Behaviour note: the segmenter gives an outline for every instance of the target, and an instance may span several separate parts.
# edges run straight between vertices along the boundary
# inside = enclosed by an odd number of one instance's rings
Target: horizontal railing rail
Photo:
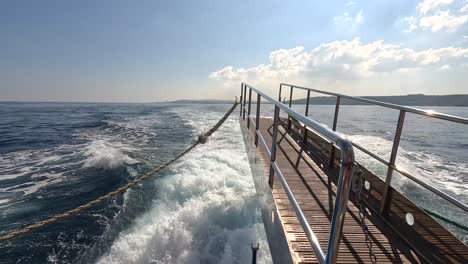
[[[322,94],[324,94],[336,97],[344,98],[369,104],[374,105],[390,108],[398,110],[402,110],[407,112],[426,116],[440,119],[454,122],[468,125],[468,118],[459,117],[442,113],[426,110],[400,105],[379,101],[365,98],[352,96],[336,93],[321,90],[299,86],[294,85],[290,84],[282,83],[280,85],[280,97],[281,95],[281,90],[283,86],[291,87],[303,90],[306,90]]]
[[[331,130],[318,122],[307,117],[295,111],[288,106],[274,99],[257,89],[245,83],[241,83],[241,102],[240,115],[244,120],[247,119],[247,126],[249,130],[252,123],[255,128],[255,145],[258,146],[259,139],[270,160],[269,183],[272,188],[273,184],[274,174],[279,179],[280,183],[293,207],[298,218],[320,263],[336,263],[339,250],[339,245],[345,217],[346,213],[348,198],[354,175],[354,151],[352,143],[341,135]],[[338,147],[341,151],[340,169],[338,178],[335,205],[333,209],[329,239],[327,247],[326,256],[321,246],[317,237],[300,207],[281,170],[276,161],[277,136],[279,127],[280,111],[284,111],[289,116],[293,117],[318,133],[330,140],[334,146]],[[263,136],[259,131],[260,113],[260,107],[262,98],[275,106],[274,113],[271,150],[268,146]],[[256,92],[257,97],[256,107],[257,106],[255,120],[251,116],[252,92]]]
[[[310,92],[328,95],[336,97],[335,111],[332,130],[336,131],[340,101],[343,98],[368,104],[399,110],[399,117],[392,146],[392,150],[389,161],[387,161],[356,143],[352,142],[353,146],[380,162],[388,167],[385,182],[385,186],[383,196],[380,207],[380,212],[384,213],[388,211],[391,200],[390,190],[393,170],[408,178],[466,212],[468,212],[468,206],[457,199],[426,182],[397,167],[395,164],[406,113],[411,113],[461,124],[468,125],[468,119],[466,118],[440,113],[429,110],[424,110],[411,107],[378,101],[365,98],[357,97],[336,93],[284,83],[280,83],[279,98],[281,98],[283,86],[290,88],[289,95],[289,107],[292,107],[293,97],[293,89],[307,90],[305,115],[308,115],[310,99]],[[334,160],[334,153],[332,148],[329,163],[332,167]]]

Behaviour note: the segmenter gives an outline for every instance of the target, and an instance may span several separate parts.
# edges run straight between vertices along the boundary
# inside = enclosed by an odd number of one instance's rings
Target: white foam
[[[49,148],[38,150],[17,151],[5,154],[0,158],[0,169],[5,173],[0,177],[0,181],[16,179],[24,176],[27,181],[21,180],[15,185],[3,188],[0,188],[0,192],[8,193],[12,193],[16,198],[33,194],[45,186],[50,184],[57,183],[63,180],[63,173],[53,171],[60,171],[66,167],[75,165],[76,163],[69,162],[69,157],[75,154],[67,149],[71,147],[67,145],[54,148]],[[66,154],[58,153],[67,148]]]
[[[129,141],[135,144],[139,145],[139,147],[144,148],[149,145],[156,135],[154,127],[155,126],[161,123],[160,116],[160,112],[144,115],[127,117],[122,120],[115,120],[111,119],[106,121],[111,127],[99,132],[103,132],[112,136],[112,138],[117,138],[123,141]],[[115,128],[119,128],[117,134]],[[92,134],[92,138],[96,137]]]
[[[116,168],[124,165],[135,164],[137,161],[131,158],[124,153],[123,150],[112,146],[104,141],[100,140],[94,140],[90,145],[86,147],[85,154],[87,157],[84,164],[84,167],[90,167],[110,169]]]
[[[233,117],[204,145],[199,146],[179,163],[172,167],[170,172],[154,183],[158,188],[159,197],[155,200],[151,209],[136,220],[132,226],[120,234],[106,254],[99,259],[97,263],[247,263],[251,261],[251,242],[260,241],[259,263],[271,263],[265,237],[261,235],[263,226],[256,221],[258,216],[255,209],[255,192],[249,166],[237,121]],[[203,127],[212,125],[221,114],[215,114],[207,117],[208,125],[204,122]],[[192,119],[189,115],[186,120],[201,120],[198,118]],[[198,127],[199,132],[205,130]],[[198,123],[191,123],[197,127]]]

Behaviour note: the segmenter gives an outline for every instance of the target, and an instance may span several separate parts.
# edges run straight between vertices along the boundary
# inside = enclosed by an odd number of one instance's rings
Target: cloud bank
[[[429,30],[433,32],[443,31],[452,32],[456,31],[466,23],[468,22],[468,4],[466,4],[460,8],[461,2],[452,0],[425,0],[417,5],[417,13],[416,15],[404,18],[404,20],[408,26],[404,31],[408,33],[418,29],[425,30]]]
[[[308,51],[302,46],[289,49],[282,49],[271,52],[269,58],[269,63],[243,68],[236,68],[229,66],[211,73],[208,78],[230,84],[241,81],[269,81],[273,82],[292,80],[328,80],[343,81],[369,78],[377,75],[414,69],[431,68],[441,68],[448,69],[467,64],[468,60],[468,48],[448,47],[418,51],[398,45],[388,44],[381,40],[363,44],[358,37],[351,40],[336,41],[322,44],[315,48]]]

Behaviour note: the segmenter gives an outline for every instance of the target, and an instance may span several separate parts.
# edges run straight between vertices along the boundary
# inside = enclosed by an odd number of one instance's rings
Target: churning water
[[[270,256],[255,198],[255,190],[237,118],[233,116],[203,145],[199,146],[173,166],[122,195],[84,212],[12,241],[0,243],[0,262],[9,263],[244,263],[251,261],[251,242],[260,242],[259,263],[270,263]],[[190,145],[197,135],[213,126],[231,105],[173,105],[103,104],[0,104],[0,225],[5,233],[78,206],[117,188],[141,174],[173,157]]]
[[[9,242],[0,242],[0,263],[237,263],[248,263],[251,258],[251,242],[260,242],[259,263],[271,262],[264,231],[259,214],[252,177],[235,111],[222,127],[210,139],[207,144],[201,145],[168,169],[121,195],[91,209]],[[123,185],[137,176],[170,159],[191,144],[196,136],[213,126],[231,105],[114,104],[4,103],[0,103],[0,224],[3,234],[81,205]],[[468,130],[464,126],[408,115],[397,160],[398,165],[418,177],[423,178],[449,194],[468,203],[468,171],[467,164]],[[384,157],[389,158],[398,113],[372,106],[342,106],[337,129],[357,143]],[[445,216],[461,224],[468,223],[466,214],[420,188],[409,180],[396,175],[394,186],[425,208]],[[332,122],[333,106],[311,106],[310,115],[328,126]],[[357,160],[381,176],[385,176],[385,167],[356,150]],[[446,113],[468,117],[468,108],[443,107],[434,109]],[[466,242],[468,235],[463,229],[446,225]]]

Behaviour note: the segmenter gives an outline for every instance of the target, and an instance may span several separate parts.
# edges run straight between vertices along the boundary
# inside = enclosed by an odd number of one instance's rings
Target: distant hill
[[[455,106],[468,107],[468,94],[442,95],[435,95],[413,94],[412,95],[392,96],[362,96],[362,98],[385,102],[402,105],[413,106]],[[192,104],[229,104],[233,103],[233,100],[222,100],[206,99],[204,100],[180,100],[170,101],[166,103]],[[310,97],[310,104],[315,105],[334,105],[336,102],[336,97],[329,96]],[[340,104],[345,105],[366,105],[365,103],[342,98]],[[293,104],[306,104],[306,98],[293,100]]]
[[[208,99],[204,100],[180,100],[170,101],[167,103],[172,103],[189,104],[231,104],[235,101],[233,100],[211,100]]]
[[[362,98],[402,105],[415,106],[468,106],[468,94],[442,95],[435,95],[413,94],[414,95],[394,96],[362,96]],[[328,96],[323,96],[319,97],[310,97],[310,104],[319,105],[334,105],[336,102],[336,97]],[[342,98],[339,104],[348,105],[366,105],[365,103]],[[293,104],[306,104],[306,98],[302,99],[292,100]]]

